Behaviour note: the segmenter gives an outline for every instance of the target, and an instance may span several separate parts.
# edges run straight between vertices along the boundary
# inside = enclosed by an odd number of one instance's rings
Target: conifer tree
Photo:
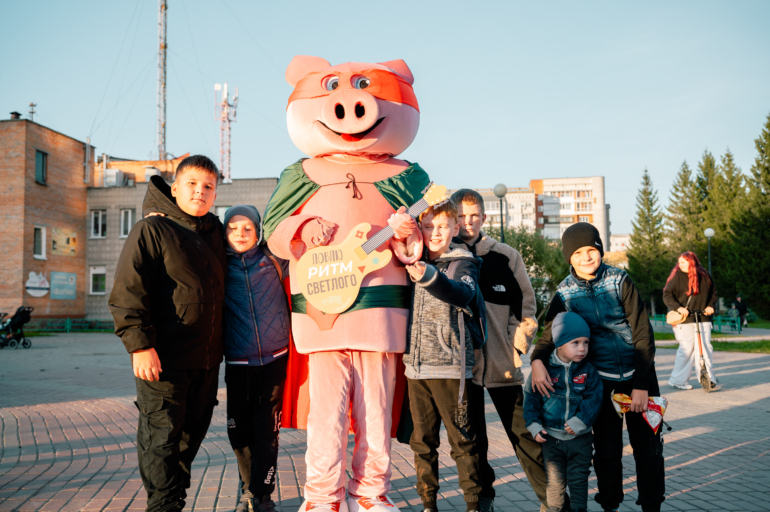
[[[704,206],[704,210],[708,208],[711,194],[716,184],[717,178],[719,171],[716,160],[712,154],[707,149],[705,149],[701,160],[698,164],[698,169],[695,181],[698,189],[699,199]]]
[[[746,299],[747,305],[764,318],[770,318],[770,250],[770,177],[770,115],[768,115],[762,132],[755,142],[757,153],[748,181],[748,199],[746,207],[731,224],[733,243],[732,247],[733,255],[732,262],[737,268],[735,274],[736,288]]]
[[[674,253],[679,254],[686,251],[692,251],[700,254],[705,246],[705,238],[703,234],[702,221],[703,207],[699,197],[699,191],[691,170],[684,160],[672,186],[666,216],[666,235],[668,248]]]
[[[628,273],[645,301],[653,301],[658,304],[662,305],[662,292],[668,274],[673,266],[673,260],[665,243],[665,235],[663,225],[663,217],[658,204],[658,196],[653,187],[652,181],[646,168],[642,178],[642,185],[636,198],[637,210],[635,219],[632,223],[633,229],[630,238],[630,246],[627,253],[629,262]],[[651,309],[655,310],[655,306],[651,305]]]
[[[734,300],[737,290],[735,285],[737,277],[735,273],[737,268],[733,261],[732,240],[732,221],[737,218],[746,206],[747,193],[745,183],[745,177],[735,163],[733,156],[729,149],[721,158],[721,162],[713,179],[713,183],[710,189],[704,214],[704,229],[709,227],[715,230],[715,235],[712,241],[712,276],[716,284],[719,296],[724,297],[727,307]]]

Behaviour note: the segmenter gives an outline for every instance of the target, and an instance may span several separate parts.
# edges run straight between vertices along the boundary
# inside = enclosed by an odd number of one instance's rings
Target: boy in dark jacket
[[[517,250],[488,236],[481,228],[486,220],[483,197],[472,189],[460,189],[451,196],[458,207],[460,233],[453,242],[482,259],[479,288],[486,305],[488,334],[485,346],[475,350],[475,363],[470,391],[474,398],[483,404],[485,388],[492,401],[524,473],[541,503],[547,507],[546,478],[541,447],[528,432],[523,416],[524,380],[521,355],[529,353],[538,325],[536,318],[536,298],[522,257]],[[493,511],[495,471],[488,461],[489,442],[484,408],[480,407],[475,421],[482,488],[480,495],[480,511],[487,512]]]
[[[477,322],[482,300],[478,291],[478,276],[480,261],[467,251],[458,248],[450,249],[450,243],[459,230],[456,205],[450,201],[443,205],[430,208],[420,215],[420,224],[426,249],[423,254],[423,260],[406,267],[411,279],[415,282],[409,331],[403,360],[406,367],[411,414],[415,423],[410,445],[415,454],[417,489],[426,511],[437,511],[439,434],[441,421],[445,424],[453,458],[457,465],[460,486],[464,492],[467,510],[478,510],[480,486],[479,465],[475,430],[472,419],[476,408],[485,405],[469,399],[468,387],[471,381],[474,362],[474,349],[469,322]],[[446,275],[453,262],[457,262],[451,279]],[[459,321],[460,315],[465,315],[463,330]]]
[[[254,206],[238,205],[227,210],[224,221],[228,246],[227,255],[228,268],[225,289],[225,332],[224,345],[226,368],[228,436],[237,459],[241,481],[241,498],[236,511],[275,512],[275,504],[271,498],[275,485],[282,404],[290,330],[288,304],[281,280],[288,272],[288,261],[274,258],[265,246],[260,247],[262,233],[259,213]]]
[[[532,387],[547,397],[553,390],[545,365],[553,351],[552,323],[559,313],[569,311],[579,314],[589,326],[591,332],[588,359],[603,380],[603,405],[594,426],[594,464],[599,491],[594,499],[607,511],[615,511],[624,498],[622,453],[623,449],[623,418],[616,413],[611,402],[611,393],[623,393],[632,397],[630,411],[624,415],[636,464],[639,504],[644,512],[658,512],[664,499],[665,483],[663,448],[660,432],[654,433],[641,415],[647,408],[649,396],[660,396],[654,364],[655,344],[645,304],[625,271],[602,263],[603,247],[598,230],[589,223],[577,223],[567,228],[562,237],[564,258],[570,263],[570,275],[560,283],[547,311],[544,331],[531,356]]]
[[[134,224],[121,253],[108,306],[115,320],[115,331],[130,354],[136,379],[137,407],[140,411],[137,433],[138,463],[142,480],[148,495],[147,511],[182,510],[190,483],[191,465],[207,431],[216,404],[219,366],[222,359],[222,316],[226,263],[223,228],[218,218],[209,211],[216,197],[218,170],[212,161],[204,156],[191,156],[180,162],[171,188],[158,176],[151,178],[143,205],[144,215],[152,212],[161,214],[143,219]]]
[[[552,335],[556,349],[552,354],[546,366],[554,391],[549,398],[533,392],[530,377],[525,384],[524,417],[527,427],[534,439],[542,445],[547,475],[547,490],[548,512],[559,512],[564,505],[566,487],[569,487],[574,512],[586,512],[593,439],[591,428],[602,406],[602,382],[595,368],[586,361],[590,332],[588,325],[579,315],[569,312],[558,314],[552,325]]]

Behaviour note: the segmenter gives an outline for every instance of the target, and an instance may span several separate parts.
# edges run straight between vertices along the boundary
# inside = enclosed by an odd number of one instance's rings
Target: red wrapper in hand
[[[666,397],[648,397],[648,409],[642,413],[643,417],[655,434],[657,433],[662,423],[663,419],[668,403]],[[632,402],[631,397],[625,394],[615,394],[613,389],[612,396],[612,403],[617,413],[621,416],[630,410],[630,406]]]

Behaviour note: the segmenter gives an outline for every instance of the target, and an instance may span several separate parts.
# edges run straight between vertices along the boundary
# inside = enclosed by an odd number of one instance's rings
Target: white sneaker
[[[311,510],[321,512],[321,511],[332,512],[349,512],[348,506],[345,500],[331,503],[323,504],[311,502],[305,500],[302,505],[297,512],[307,512]]]
[[[669,380],[668,385],[681,390],[689,390],[693,389],[693,386],[689,384],[675,384],[670,381]]]
[[[400,512],[393,502],[386,496],[370,497],[352,497],[348,498],[348,508],[349,512]]]

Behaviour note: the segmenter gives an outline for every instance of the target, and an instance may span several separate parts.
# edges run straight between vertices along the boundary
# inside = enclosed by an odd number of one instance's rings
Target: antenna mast
[[[37,106],[35,103],[31,102],[29,105],[30,106],[29,115],[30,117],[30,121],[34,122],[34,114],[37,112],[33,109]]]
[[[157,101],[157,128],[158,156],[158,160],[165,160],[167,156],[166,151],[166,60],[167,46],[166,42],[167,38],[167,0],[159,0],[159,20],[158,37],[159,41],[158,56],[158,78]]]
[[[219,110],[220,129],[220,171],[223,176],[223,183],[232,183],[231,174],[231,135],[230,124],[236,121],[236,115],[238,100],[238,87],[235,88],[235,93],[230,104],[228,93],[228,85],[226,82],[223,87],[221,84],[215,84],[215,91],[222,91],[222,98],[219,102],[215,93],[216,108]]]

